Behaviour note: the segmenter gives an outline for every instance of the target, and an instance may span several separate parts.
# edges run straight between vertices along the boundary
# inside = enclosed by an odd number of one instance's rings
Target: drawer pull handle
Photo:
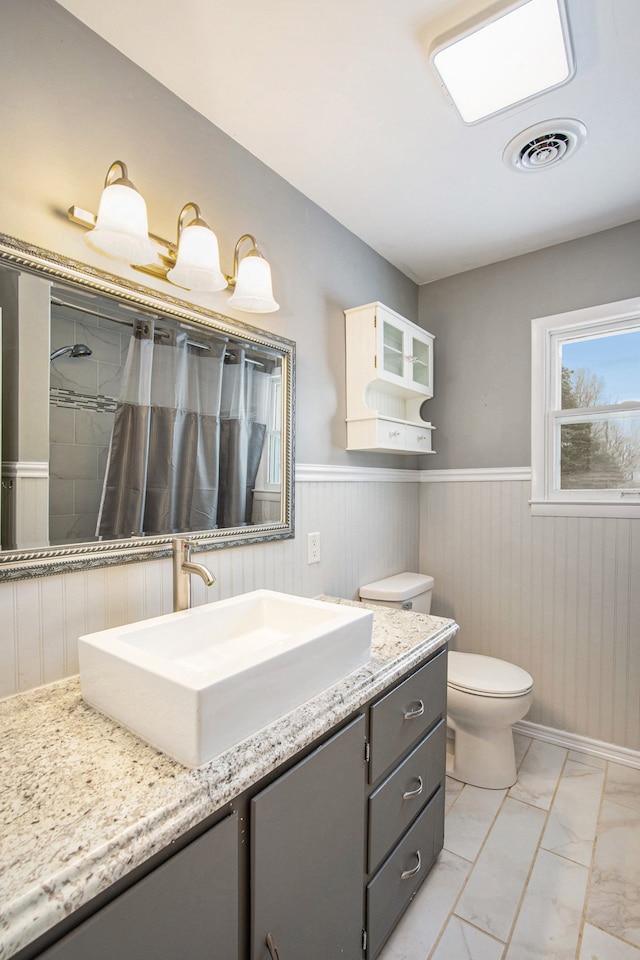
[[[420,850],[416,851],[417,861],[417,865],[413,868],[409,870],[406,870],[401,873],[401,880],[409,879],[417,875],[421,868],[421,859]]]
[[[404,792],[403,795],[403,800],[407,800],[412,799],[421,795],[423,791],[423,781],[421,776],[418,776],[417,781],[418,785],[416,789]]]
[[[280,960],[280,956],[272,934],[268,932],[266,939],[266,945],[268,949],[271,960]]]
[[[419,717],[423,715],[425,711],[425,706],[422,700],[415,701],[416,705],[413,709],[407,710],[404,714],[404,719],[408,720]]]

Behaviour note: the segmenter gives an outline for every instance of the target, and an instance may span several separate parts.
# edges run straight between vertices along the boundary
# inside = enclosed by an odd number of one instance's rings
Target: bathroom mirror
[[[202,550],[294,536],[293,472],[295,343],[276,335],[0,234],[0,306],[2,313],[2,483],[0,493],[0,580],[47,575],[68,570],[168,556],[172,537],[187,534]]]

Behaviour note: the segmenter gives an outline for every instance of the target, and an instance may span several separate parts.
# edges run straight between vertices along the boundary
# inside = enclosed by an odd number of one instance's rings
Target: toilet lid
[[[422,593],[434,588],[434,578],[428,575],[409,572],[404,572],[364,585],[360,587],[359,593],[360,599],[369,599],[400,602],[408,600]]]
[[[532,690],[533,680],[527,671],[509,662],[487,656],[451,651],[448,655],[448,685],[456,689],[482,696],[505,697],[524,695]]]

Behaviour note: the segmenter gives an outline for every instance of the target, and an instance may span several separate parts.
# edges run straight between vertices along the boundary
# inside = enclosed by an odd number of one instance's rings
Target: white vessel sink
[[[79,657],[82,694],[85,701],[184,765],[200,766],[361,667],[370,657],[372,612],[267,590],[259,590],[233,598],[80,637]]]

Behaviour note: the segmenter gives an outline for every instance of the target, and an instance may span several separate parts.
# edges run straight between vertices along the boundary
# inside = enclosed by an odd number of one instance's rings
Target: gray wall
[[[423,415],[437,426],[434,443],[437,454],[425,459],[424,468],[522,467],[530,465],[531,319],[589,306],[634,297],[640,295],[640,221],[421,286],[419,297],[419,323],[435,335],[435,397],[424,405]]]
[[[178,214],[184,203],[195,200],[218,235],[223,269],[231,273],[233,246],[242,233],[253,232],[272,267],[276,299],[281,303],[280,313],[253,318],[228,308],[228,293],[210,294],[198,302],[298,341],[298,460],[302,462],[409,467],[417,465],[415,459],[345,452],[344,397],[344,309],[378,299],[414,321],[417,317],[417,286],[249,153],[50,0],[3,0],[0,37],[3,89],[0,101],[0,168],[3,174],[0,231],[139,281],[141,274],[91,253],[82,240],[83,231],[67,222],[66,209],[73,203],[95,211],[108,165],[117,158],[127,163],[130,176],[147,201],[151,231],[173,240]],[[178,296],[177,289],[159,281],[156,288]]]
[[[482,476],[439,473],[420,487],[420,569],[435,577],[433,612],[454,617],[462,628],[456,640],[457,649],[504,658],[525,667],[534,678],[534,705],[527,720],[559,731],[637,751],[640,747],[640,706],[637,693],[640,682],[640,604],[637,587],[640,577],[640,526],[638,520],[530,517],[530,482],[497,472]],[[425,458],[428,469],[527,467],[530,463],[531,350],[530,343],[531,318],[633,297],[640,293],[640,221],[433,283],[420,289],[420,319],[435,335],[435,397],[424,406],[438,428],[435,437],[436,456]]]
[[[82,241],[83,231],[68,222],[65,211],[73,203],[95,211],[108,165],[117,158],[127,162],[130,176],[147,200],[151,230],[172,240],[179,210],[186,201],[196,201],[219,236],[223,269],[230,273],[232,248],[242,232],[254,232],[272,267],[280,312],[256,318],[230,310],[224,292],[201,298],[200,303],[297,341],[297,458],[298,463],[386,466],[404,470],[408,480],[348,481],[298,479],[296,486],[296,539],[210,552],[202,558],[218,576],[215,586],[206,593],[201,580],[193,583],[196,604],[263,587],[310,596],[326,593],[353,598],[359,585],[404,569],[415,569],[418,562],[418,484],[409,470],[418,459],[345,452],[344,397],[344,308],[379,300],[413,320],[417,319],[418,287],[296,190],[49,0],[0,0],[0,59],[4,77],[0,108],[0,231],[140,282],[140,274],[92,254]],[[172,609],[171,561],[165,560],[0,584],[0,697],[77,673],[77,636],[168,612]],[[321,532],[321,563],[306,565],[306,532]],[[155,289],[177,296],[177,288],[158,282]]]

